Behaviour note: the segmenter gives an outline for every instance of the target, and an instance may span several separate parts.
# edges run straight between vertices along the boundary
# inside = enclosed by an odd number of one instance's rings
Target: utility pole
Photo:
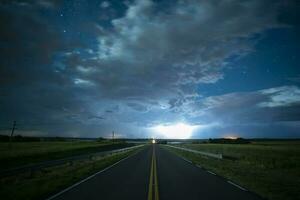
[[[14,139],[13,138],[13,136],[16,126],[16,121],[13,121],[13,126],[11,132],[10,140]]]
[[[113,130],[112,133],[112,140],[114,143],[114,135],[115,135]]]
[[[13,127],[12,128],[10,137],[9,142],[9,149],[12,150],[12,145],[13,135],[16,128],[16,121],[13,121]],[[11,150],[10,152],[12,152]]]

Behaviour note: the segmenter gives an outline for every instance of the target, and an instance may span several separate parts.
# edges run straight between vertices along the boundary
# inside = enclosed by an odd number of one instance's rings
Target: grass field
[[[104,157],[94,157],[93,159],[82,161],[74,161],[71,166],[68,162],[68,164],[52,167],[42,169],[33,173],[25,173],[0,179],[0,193],[1,199],[10,200],[27,200],[44,199],[79,181],[92,174],[103,169],[124,158],[140,150],[142,148],[137,148],[129,151],[106,156]]]
[[[133,145],[124,142],[120,142],[102,141],[101,142],[95,141],[52,141],[48,142],[11,142],[13,143],[5,142],[0,142],[0,170],[4,170],[24,165],[50,160],[63,158],[71,156],[84,154],[102,151],[106,151],[121,148],[127,147]]]
[[[224,159],[220,160],[212,158],[208,158],[203,156],[171,148],[168,149],[192,161],[197,164],[237,183],[250,190],[255,192],[263,197],[273,200],[289,200],[300,199],[300,141],[263,141],[261,142],[253,142],[250,144],[183,144],[179,146],[187,148],[209,152],[223,154]]]

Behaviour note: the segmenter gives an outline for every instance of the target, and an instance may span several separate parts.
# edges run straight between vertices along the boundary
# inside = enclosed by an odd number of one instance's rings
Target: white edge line
[[[217,175],[216,174],[208,170],[207,171],[207,172],[213,175]]]
[[[234,183],[233,182],[228,180],[227,182],[230,184],[231,184],[237,187],[242,190],[247,191],[246,189]]]
[[[230,184],[234,185],[234,186],[239,188],[240,189],[244,191],[248,191],[246,189],[228,180],[227,182]],[[190,160],[188,160],[181,156],[178,156],[187,162],[192,163]],[[217,175],[216,174],[208,170],[207,171],[207,172],[213,175]],[[203,168],[199,165],[195,165],[199,168],[201,169]]]
[[[193,162],[189,160],[182,157],[182,159],[186,161],[187,162],[191,163]]]
[[[121,162],[125,160],[134,155],[136,154],[132,154],[132,155],[126,157],[113,164],[98,172],[97,172],[94,174],[74,184],[65,189],[50,197],[45,200],[50,200],[55,198],[60,195],[68,191],[82,183],[88,180],[105,171],[111,168]]]

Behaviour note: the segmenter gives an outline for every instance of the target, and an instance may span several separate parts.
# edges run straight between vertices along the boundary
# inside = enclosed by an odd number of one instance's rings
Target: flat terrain
[[[272,200],[289,200],[300,199],[299,187],[300,183],[300,145],[299,141],[261,141],[248,144],[179,144],[183,147],[213,153],[222,153],[224,160],[211,158],[157,144],[149,145],[127,152],[104,156],[98,156],[61,165],[11,176],[0,179],[0,196],[8,200],[44,199],[51,196],[55,199],[108,199],[159,199],[192,199],[234,199],[259,200],[260,196]],[[31,162],[40,159],[48,160],[58,155],[62,157],[71,155],[89,153],[94,151],[109,150],[113,148],[122,148],[131,144],[104,142],[88,142],[75,141],[71,142],[39,142],[13,143],[10,156],[8,150],[1,146],[4,151],[0,153],[1,161],[12,159],[20,160],[24,162]],[[97,174],[83,181],[81,180],[97,172]],[[112,165],[113,166],[103,171],[100,170]],[[73,187],[68,188],[72,184],[80,182]],[[57,193],[64,190],[68,189],[61,193]],[[126,158],[118,163],[122,158]]]
[[[141,149],[139,147],[124,152],[120,152],[112,154],[107,154],[98,156],[94,156],[84,160],[77,160],[60,165],[49,167],[44,168],[37,170],[31,170],[16,174],[0,178],[0,193],[1,199],[10,200],[35,200],[44,199],[50,195],[54,194],[92,174],[93,174],[107,167],[112,165],[122,159],[128,156],[133,154]]]
[[[300,194],[299,190],[300,184],[300,141],[261,141],[257,142],[253,142],[250,144],[188,144],[178,145],[187,148],[208,152],[223,154],[224,158],[223,160],[209,158],[191,153],[185,152],[178,150],[168,149],[186,158],[201,166],[214,172],[222,176],[232,180],[252,191],[254,191],[264,197],[270,199],[278,200],[283,199],[300,199]]]
[[[186,161],[172,153],[157,145],[151,145],[138,153],[130,157],[109,169],[104,171],[56,196],[50,199],[60,200],[103,199],[107,200],[126,199],[149,199],[148,193],[150,188],[149,185],[151,178],[157,179],[156,187],[158,191],[159,199],[165,200],[170,199],[187,199],[191,200],[196,199],[210,200],[229,199],[238,199],[253,200],[260,199],[258,196],[243,190],[229,183],[224,179],[209,173]],[[151,171],[152,167],[151,160],[155,160],[157,172],[153,174]],[[152,152],[155,147],[155,153]]]
[[[89,153],[97,152],[102,151],[107,151],[127,147],[132,145],[127,143],[121,142],[117,142],[113,143],[110,141],[103,141],[99,142],[95,141],[61,141],[53,142],[55,141],[45,142],[41,142],[11,142],[13,143],[5,142],[0,142],[0,170],[10,169],[24,165],[40,162],[63,158],[76,155],[81,155]]]

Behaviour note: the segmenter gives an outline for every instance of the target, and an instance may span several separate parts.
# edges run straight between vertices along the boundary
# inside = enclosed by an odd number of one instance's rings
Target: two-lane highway
[[[193,199],[209,200],[232,199],[255,200],[260,199],[255,195],[230,184],[224,180],[197,167],[159,146],[156,144],[147,146],[145,149],[130,157],[122,161],[110,168],[66,190],[58,195],[51,197],[51,199],[60,200],[76,200],[91,199],[115,200],[120,199],[141,200],[145,199],[152,200],[184,199],[195,200]]]

